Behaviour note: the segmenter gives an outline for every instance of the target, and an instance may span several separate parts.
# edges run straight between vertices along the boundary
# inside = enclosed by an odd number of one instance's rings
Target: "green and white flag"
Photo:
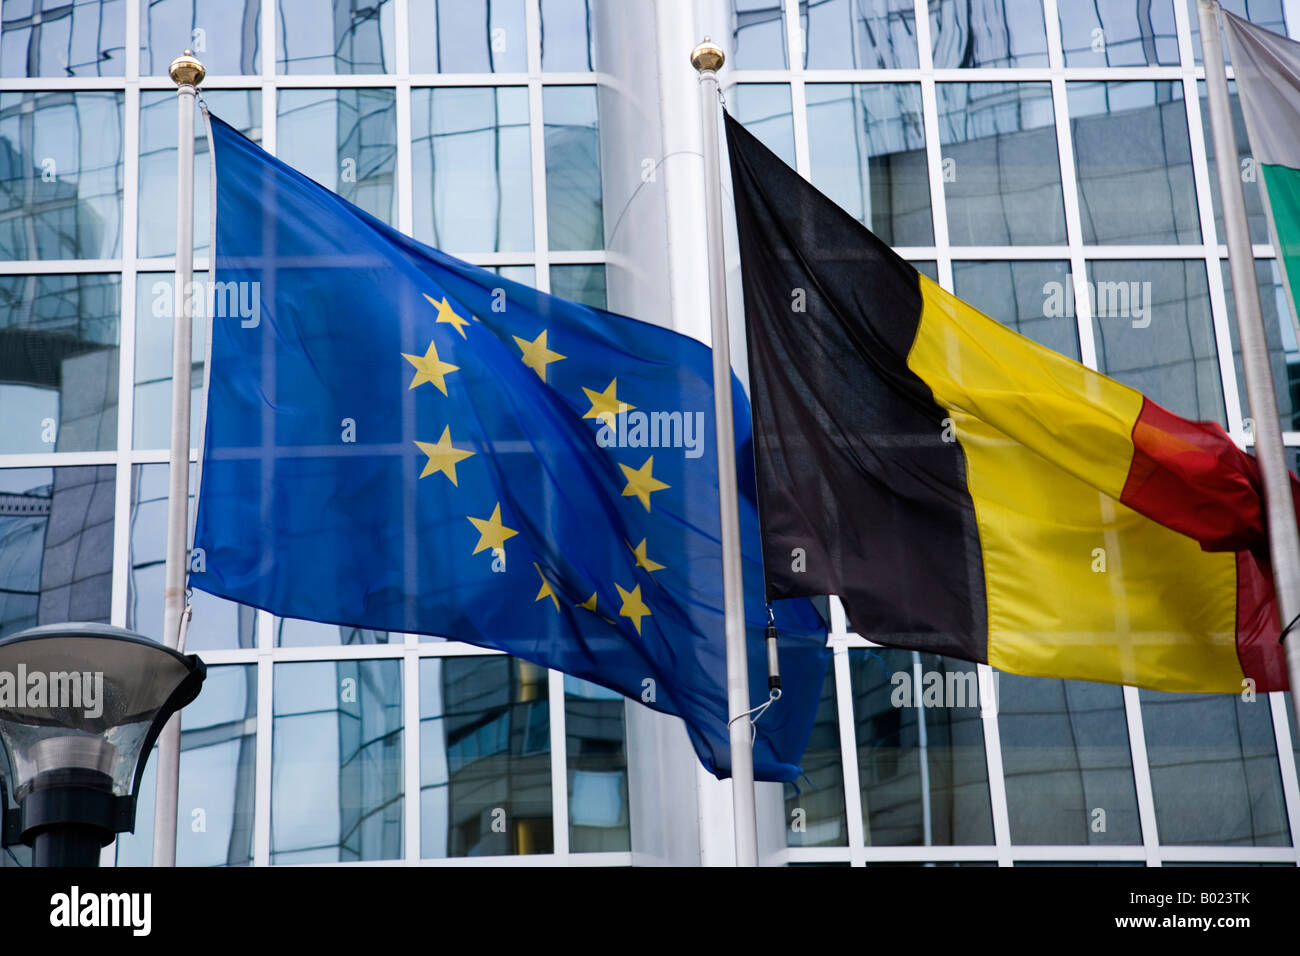
[[[1266,200],[1271,211],[1276,251],[1295,315],[1295,290],[1300,289],[1300,43],[1266,30],[1223,10],[1223,18],[1239,97],[1256,166],[1261,171]]]

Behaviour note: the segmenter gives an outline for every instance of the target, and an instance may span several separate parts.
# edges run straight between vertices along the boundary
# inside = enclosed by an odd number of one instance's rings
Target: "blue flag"
[[[684,720],[702,763],[720,777],[729,773],[718,486],[710,350],[690,337],[541,293],[413,241],[280,162],[214,116],[217,199],[214,312],[207,416],[195,539],[202,556],[189,581],[206,592],[288,617],[388,631],[435,634],[504,652],[607,687]],[[784,696],[758,722],[754,769],[759,779],[793,780],[810,733],[827,668],[824,623],[808,600],[776,603]],[[733,377],[741,471],[741,518],[753,705],[768,699],[763,632],[766,622],[747,399]]]

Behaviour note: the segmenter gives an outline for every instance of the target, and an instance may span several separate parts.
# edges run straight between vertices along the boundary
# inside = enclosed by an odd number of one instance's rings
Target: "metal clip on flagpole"
[[[178,88],[178,147],[176,261],[173,316],[173,359],[168,502],[165,560],[163,638],[168,647],[179,645],[186,607],[186,574],[188,559],[188,496],[192,344],[190,303],[193,272],[194,130],[196,88],[206,74],[202,64],[189,49],[171,63],[169,73]],[[180,714],[171,717],[159,740],[154,828],[153,866],[175,866],[180,744]]]
[[[1237,174],[1237,149],[1232,124],[1216,3],[1211,0],[1197,0],[1210,115],[1243,366],[1250,414],[1254,421],[1255,451],[1263,482],[1270,550],[1282,627],[1286,627],[1300,615],[1300,539],[1264,326],[1240,178]],[[1300,726],[1300,641],[1294,632],[1285,638],[1285,652],[1293,706]]]
[[[699,74],[702,112],[715,415],[717,423],[717,451],[724,592],[725,630],[730,750],[737,866],[757,866],[757,828],[751,728],[748,721],[738,719],[750,713],[738,505],[738,496],[723,239],[718,128],[718,71],[725,59],[723,51],[707,37],[691,52],[691,62]]]

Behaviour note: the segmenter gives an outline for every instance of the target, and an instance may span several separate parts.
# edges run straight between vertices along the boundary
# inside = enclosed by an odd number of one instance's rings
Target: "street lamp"
[[[68,623],[29,628],[0,641],[0,736],[11,776],[7,782],[0,774],[0,847],[23,843],[32,847],[36,866],[98,866],[100,850],[119,832],[133,830],[138,787],[150,750],[169,717],[196,698],[207,672],[202,661],[123,629],[94,623]],[[15,806],[6,798],[6,784]]]

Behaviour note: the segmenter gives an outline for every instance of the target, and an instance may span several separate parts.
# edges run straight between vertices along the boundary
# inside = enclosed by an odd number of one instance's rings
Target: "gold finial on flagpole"
[[[197,87],[203,80],[206,74],[205,68],[201,61],[196,58],[192,50],[186,49],[183,54],[172,61],[169,68],[169,75],[178,86],[187,85]]]
[[[691,52],[691,62],[695,69],[701,73],[707,71],[716,72],[725,63],[725,55],[722,49],[710,39],[707,35],[703,41]]]

